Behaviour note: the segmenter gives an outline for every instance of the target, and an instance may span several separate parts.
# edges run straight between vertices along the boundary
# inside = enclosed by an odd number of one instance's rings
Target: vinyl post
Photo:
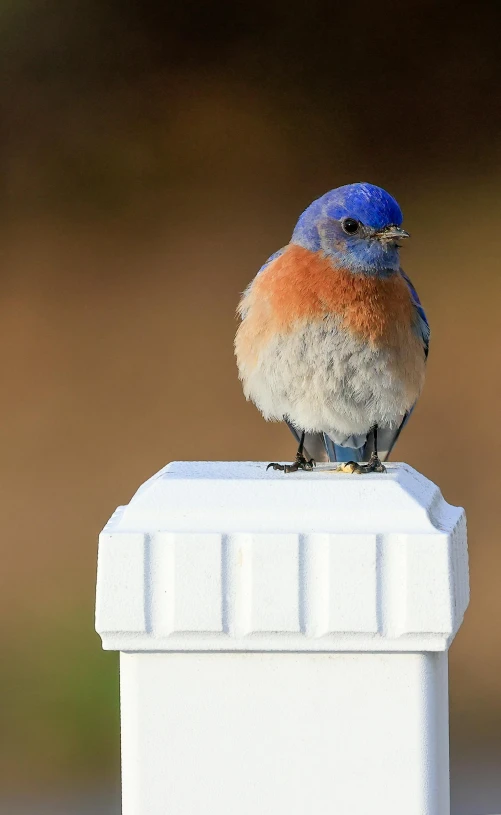
[[[407,815],[449,815],[449,767],[447,651],[461,624],[469,596],[465,518],[463,510],[447,504],[434,484],[405,464],[389,464],[387,473],[361,476],[334,473],[329,467],[285,475],[256,462],[173,462],[144,484],[128,504],[116,511],[99,538],[96,626],[105,649],[120,651],[123,815]]]

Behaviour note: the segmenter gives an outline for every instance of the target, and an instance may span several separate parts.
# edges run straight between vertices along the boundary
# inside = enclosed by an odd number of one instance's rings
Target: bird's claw
[[[372,453],[368,463],[365,465],[357,463],[353,461],[348,462],[338,465],[337,472],[356,474],[366,474],[374,472],[379,473],[384,473],[388,472],[375,453]]]
[[[294,463],[288,465],[284,465],[279,463],[273,462],[267,465],[267,470],[271,468],[274,470],[278,470],[287,473],[296,472],[300,470],[307,471],[311,471],[316,466],[316,462],[313,459],[307,460],[303,455],[297,454]]]

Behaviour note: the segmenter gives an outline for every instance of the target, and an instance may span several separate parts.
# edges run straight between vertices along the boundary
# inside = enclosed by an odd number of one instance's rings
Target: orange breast
[[[338,314],[346,328],[375,345],[393,346],[402,340],[402,331],[410,331],[412,322],[412,305],[409,290],[403,278],[398,274],[385,278],[370,277],[334,267],[330,259],[324,256],[322,252],[313,253],[299,246],[290,245],[285,252],[270,264],[255,280],[251,288],[242,301],[240,310],[248,313],[245,321],[254,336],[254,340],[278,332],[288,332],[297,321],[306,319],[319,320],[328,314]]]

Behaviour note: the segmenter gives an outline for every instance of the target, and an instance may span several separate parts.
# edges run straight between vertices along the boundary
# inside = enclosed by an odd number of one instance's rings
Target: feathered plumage
[[[242,297],[239,309],[242,320],[235,343],[238,366],[245,393],[269,420],[285,420],[299,442],[304,430],[307,455],[318,461],[366,461],[374,451],[374,426],[378,427],[378,448],[383,459],[387,458],[421,391],[429,341],[429,325],[413,284],[400,268],[398,240],[409,236],[401,228],[402,216],[397,203],[385,191],[367,184],[356,184],[334,190],[314,202],[301,216],[289,244],[268,259]]]

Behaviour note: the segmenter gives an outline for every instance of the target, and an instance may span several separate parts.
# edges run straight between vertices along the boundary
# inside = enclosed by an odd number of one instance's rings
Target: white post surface
[[[127,506],[118,509],[100,536],[96,620],[104,648],[121,651],[121,694],[123,815],[443,815],[449,815],[447,650],[461,623],[468,601],[468,570],[464,511],[447,504],[434,484],[405,464],[389,464],[387,475],[346,475],[321,466],[311,473],[284,474],[266,470],[264,463],[174,462],[144,484]]]

